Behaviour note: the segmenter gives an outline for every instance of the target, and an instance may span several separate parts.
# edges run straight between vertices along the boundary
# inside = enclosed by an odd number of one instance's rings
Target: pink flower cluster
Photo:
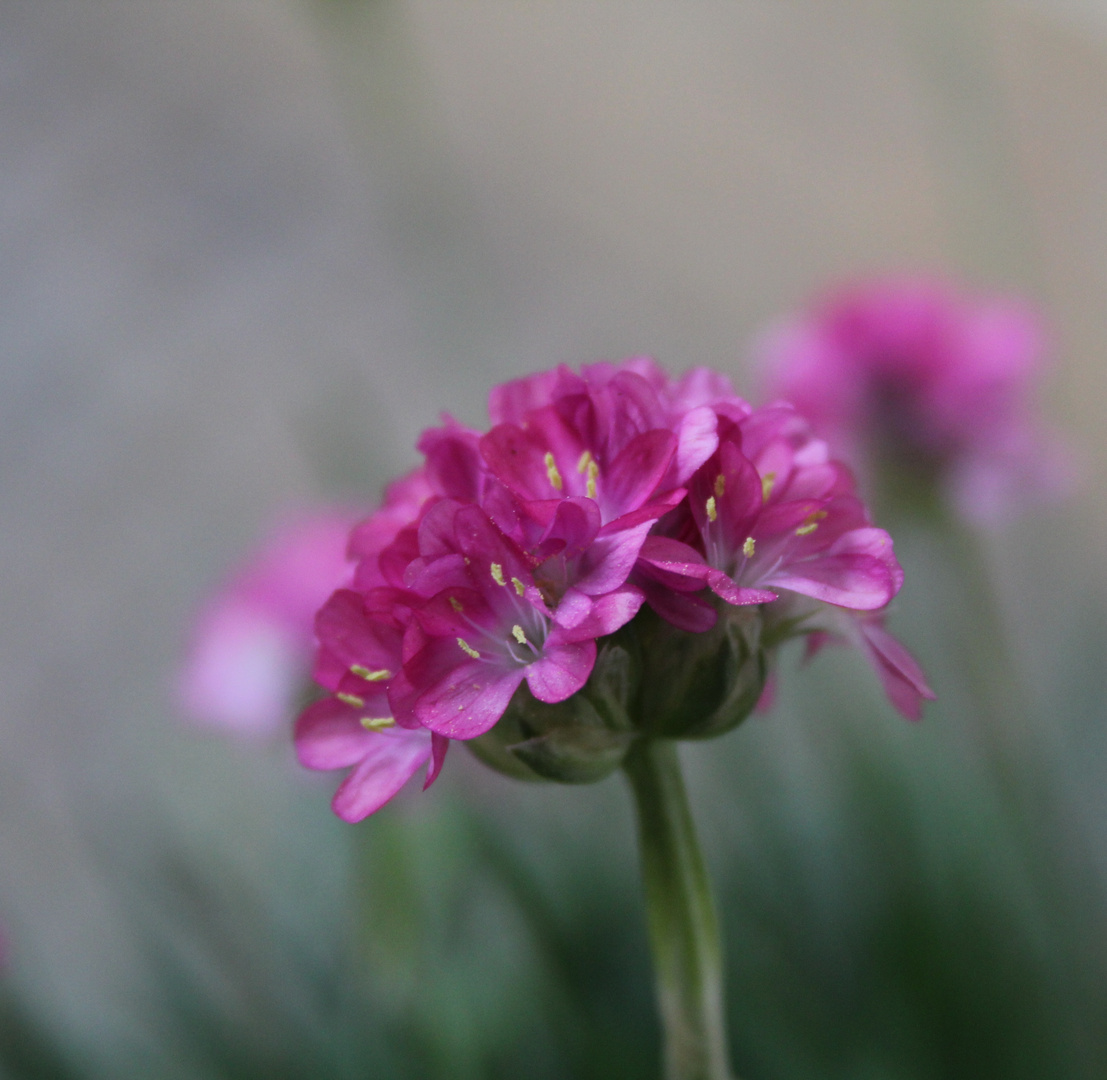
[[[316,618],[319,649],[314,676],[330,694],[309,707],[296,722],[296,746],[302,764],[315,769],[352,768],[334,796],[334,811],[356,822],[383,805],[426,763],[428,786],[439,772],[450,739],[473,739],[495,726],[524,681],[537,702],[561,703],[585,687],[597,657],[597,641],[629,624],[644,604],[689,634],[709,630],[729,605],[779,609],[798,633],[851,638],[865,651],[899,710],[914,717],[930,691],[912,658],[882,629],[881,612],[901,586],[902,574],[887,533],[871,525],[849,475],[789,405],[756,410],[737,396],[724,376],[700,368],[672,381],[652,360],[638,359],[540,373],[493,389],[490,400],[491,430],[482,434],[449,418],[420,438],[425,464],[388,488],[382,507],[353,530],[348,551],[357,564],[350,586],[334,593]]]
[[[764,338],[761,351],[772,393],[794,403],[841,458],[869,469],[892,458],[917,476],[931,477],[943,484],[962,517],[978,522],[996,520],[1026,495],[1053,490],[1065,482],[1061,453],[1038,429],[1030,399],[1033,380],[1041,364],[1045,345],[1040,321],[1028,305],[1014,300],[962,295],[937,280],[893,277],[859,284],[829,295],[807,313],[785,322]]]

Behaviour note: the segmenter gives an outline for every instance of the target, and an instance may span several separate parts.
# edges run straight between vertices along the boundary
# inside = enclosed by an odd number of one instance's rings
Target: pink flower
[[[847,469],[830,459],[824,442],[813,437],[804,420],[790,406],[780,405],[754,411],[738,422],[720,417],[720,447],[689,481],[687,505],[667,522],[675,536],[651,538],[641,553],[647,574],[679,591],[682,581],[702,580],[714,594],[731,605],[764,605],[765,623],[823,637],[828,633],[858,646],[874,668],[894,705],[907,716],[918,717],[922,699],[934,697],[913,660],[881,627],[879,615],[900,589],[904,578],[888,533],[871,525]],[[694,630],[684,613],[691,598],[675,592],[659,607],[657,591],[647,593],[656,610],[679,626]]]
[[[402,666],[402,628],[394,613],[395,593],[386,589],[375,590],[366,596],[345,588],[334,593],[316,617],[316,631],[321,642],[314,675],[332,694],[308,707],[297,720],[295,734],[296,753],[304,766],[315,770],[352,769],[337,789],[331,805],[336,815],[353,823],[373,813],[394,796],[422,766],[430,762],[424,787],[428,787],[439,774],[449,741],[420,727],[402,728],[394,723],[388,692]]]
[[[851,642],[869,658],[897,707],[913,716],[929,690],[913,662],[882,628],[882,613],[903,580],[887,533],[872,526],[845,470],[790,406],[753,410],[720,374],[700,368],[675,381],[648,358],[539,373],[496,388],[490,395],[491,430],[472,429],[447,416],[420,438],[424,464],[388,488],[381,508],[355,526],[348,547],[357,567],[317,614],[315,678],[328,694],[300,715],[295,742],[302,763],[313,769],[349,769],[334,798],[335,813],[353,822],[383,806],[425,765],[427,787],[439,773],[450,739],[473,740],[495,728],[514,703],[518,706],[499,731],[498,753],[533,763],[538,775],[575,778],[610,772],[633,739],[635,665],[651,659],[631,660],[634,620],[644,602],[688,635],[710,630],[727,604],[750,609],[768,631],[749,646],[716,634],[692,662],[735,666],[751,661],[718,726],[739,722],[742,703],[764,676],[761,648],[803,633],[816,645],[834,636]]]
[[[313,645],[314,614],[329,594],[350,575],[352,568],[345,551],[353,516],[339,510],[295,514],[277,527],[254,555],[237,571],[200,614],[178,689],[182,710],[199,723],[244,735],[267,735],[289,720],[299,689],[309,675]]]
[[[597,597],[573,587],[558,597],[544,595],[525,553],[497,528],[481,508],[443,500],[425,516],[420,528],[420,556],[407,571],[411,591],[424,602],[415,606],[405,640],[403,674],[390,697],[396,715],[408,723],[415,722],[447,737],[468,739],[493,727],[524,678],[537,700],[552,703],[565,700],[582,687],[591,672],[596,654],[596,639],[619,628],[632,618],[643,600],[640,593],[617,580]]]
[[[942,483],[962,515],[976,521],[995,519],[1022,496],[1056,487],[1063,475],[1059,452],[1039,431],[1029,393],[1044,351],[1040,321],[1027,305],[1011,300],[962,296],[938,281],[889,278],[862,284],[831,295],[807,314],[785,323],[765,338],[761,349],[772,393],[792,402],[841,456],[871,471],[882,454],[921,478],[932,477]]]

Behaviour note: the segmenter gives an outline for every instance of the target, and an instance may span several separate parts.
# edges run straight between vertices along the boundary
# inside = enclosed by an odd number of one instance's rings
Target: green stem
[[[649,935],[654,959],[658,1001],[664,1034],[665,1080],[730,1080],[724,1012],[722,958],[716,913],[682,778],[675,742],[644,737],[633,746],[624,763],[636,806]]]

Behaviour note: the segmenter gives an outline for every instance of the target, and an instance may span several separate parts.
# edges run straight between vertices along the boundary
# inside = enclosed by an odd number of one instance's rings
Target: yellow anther
[[[339,692],[335,695],[337,699],[350,706],[356,708],[363,708],[365,704],[364,699],[355,694]]]
[[[721,498],[725,492],[726,479],[724,474],[720,473],[716,477],[714,485],[715,498]]]
[[[464,609],[462,604],[455,596],[449,596],[449,602],[453,610],[458,613],[462,613]]]
[[[350,671],[355,675],[368,682],[378,682],[387,680],[391,678],[393,673],[388,669],[379,669],[373,670],[360,665],[352,665]]]
[[[762,479],[762,487],[763,501],[767,501],[771,494],[775,484],[776,476],[776,472],[768,472]]]
[[[544,458],[547,474],[550,483],[556,490],[561,491],[563,488],[563,481],[560,473],[558,469],[552,452],[547,452]]]
[[[361,726],[367,730],[380,732],[396,725],[393,717],[361,717],[360,722]]]
[[[796,529],[796,536],[806,536],[816,531],[819,522],[827,517],[827,512],[820,510],[809,514],[802,525]]]
[[[755,551],[755,539],[751,536],[744,541],[742,549],[743,555],[747,558],[752,558]]]
[[[716,500],[714,496],[710,496],[706,501],[705,507],[708,518],[710,522],[715,522],[717,518]]]
[[[520,597],[524,595],[526,586],[518,577],[513,577],[511,580],[516,592]]]
[[[594,460],[590,450],[585,450],[582,453],[578,461],[577,468],[578,473],[583,474],[589,466]]]
[[[473,659],[480,659],[480,653],[474,649],[462,638],[458,636],[457,642],[462,651]]]
[[[586,494],[588,498],[595,499],[597,490],[597,479],[599,472],[599,467],[597,462],[590,460],[587,466],[587,471]]]
[[[520,625],[517,624],[512,627],[512,635],[519,644],[524,645],[528,643],[523,630]]]
[[[490,567],[491,576],[497,585],[502,586],[506,586],[507,583],[504,577],[502,565],[497,563],[492,563]]]

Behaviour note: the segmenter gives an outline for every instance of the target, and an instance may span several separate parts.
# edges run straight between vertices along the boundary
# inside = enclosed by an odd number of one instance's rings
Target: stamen
[[[548,479],[550,483],[556,490],[561,491],[563,488],[563,480],[555,462],[554,455],[548,451],[544,458]]]
[[[723,496],[725,489],[726,479],[724,474],[720,473],[716,478],[714,485],[715,498],[720,498]]]
[[[586,493],[587,497],[593,499],[596,497],[597,487],[596,483],[599,472],[599,467],[597,462],[590,460],[587,466],[587,472]]]
[[[365,700],[355,694],[340,692],[335,695],[338,700],[354,708],[363,708],[365,704]]]
[[[378,682],[387,680],[391,678],[393,673],[388,669],[382,669],[372,670],[360,665],[352,665],[350,671],[358,677],[368,682]]]
[[[506,586],[507,583],[504,577],[502,565],[498,563],[492,563],[490,567],[491,576],[497,585],[502,586]]]
[[[480,653],[474,649],[462,638],[458,636],[457,641],[459,646],[467,655],[473,659],[480,659]]]
[[[379,732],[395,726],[395,720],[391,717],[361,717],[360,722],[361,726],[367,730]]]
[[[523,630],[520,625],[517,624],[512,627],[512,635],[519,644],[526,645],[527,641]]]
[[[511,581],[518,596],[522,597],[525,592],[525,585],[518,577],[513,577]]]
[[[462,613],[464,610],[462,603],[454,596],[449,596],[449,602],[453,610],[458,613]]]
[[[755,550],[755,539],[751,536],[744,541],[742,549],[743,554],[747,559],[753,557]]]
[[[776,479],[776,472],[768,472],[762,479],[762,487],[763,501],[767,501],[772,493]]]
[[[710,522],[715,522],[717,518],[716,500],[714,496],[710,496],[706,501],[705,507],[708,518]]]
[[[582,475],[593,461],[593,457],[590,450],[586,450],[582,452],[577,465],[577,470]]]
[[[809,514],[802,525],[796,529],[796,536],[805,536],[814,532],[818,527],[818,522],[824,519],[828,516],[827,511],[823,510],[819,510]]]

